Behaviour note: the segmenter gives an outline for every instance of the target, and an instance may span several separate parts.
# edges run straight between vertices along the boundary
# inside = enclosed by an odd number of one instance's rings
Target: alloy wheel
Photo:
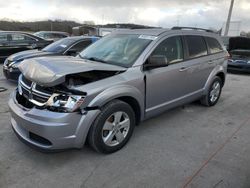
[[[130,120],[128,115],[127,114],[127,113],[120,111],[119,111],[110,115],[105,122],[103,127],[102,130],[102,138],[104,143],[109,146],[115,146],[119,144],[125,139],[128,134],[130,127]]]
[[[212,86],[212,89],[211,89],[209,97],[210,97],[210,101],[213,103],[217,101],[216,100],[219,98],[221,87],[220,82],[219,81],[215,81]]]

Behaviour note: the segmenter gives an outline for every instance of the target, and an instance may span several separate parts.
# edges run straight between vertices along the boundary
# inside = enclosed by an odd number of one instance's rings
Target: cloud
[[[202,27],[210,28],[211,27],[218,29],[222,27],[226,20],[230,2],[229,0],[208,0],[144,0],[81,0],[45,0],[41,1],[29,0],[11,0],[7,1],[0,1],[0,18],[7,18],[25,21],[29,21],[47,19],[68,19],[77,21],[81,23],[86,20],[92,20],[98,24],[115,22],[124,23],[132,23],[166,27],[171,27],[175,25],[180,25]],[[249,14],[250,8],[250,4],[249,0],[237,0],[235,3],[232,19],[241,21],[241,30],[250,30],[250,19]]]

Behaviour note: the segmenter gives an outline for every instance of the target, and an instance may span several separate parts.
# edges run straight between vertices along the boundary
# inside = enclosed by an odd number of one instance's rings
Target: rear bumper
[[[87,135],[89,129],[92,123],[99,113],[99,110],[88,111],[84,115],[79,113],[63,113],[53,112],[46,110],[42,110],[34,108],[30,109],[27,109],[21,106],[15,99],[16,94],[17,93],[13,92],[9,100],[9,106],[11,114],[11,121],[12,127],[20,139],[29,144],[43,150],[58,150],[72,148],[81,148],[85,142]]]
[[[228,64],[228,71],[231,72],[229,71],[234,71],[241,72],[250,73],[250,64],[249,66],[241,65],[234,65]]]

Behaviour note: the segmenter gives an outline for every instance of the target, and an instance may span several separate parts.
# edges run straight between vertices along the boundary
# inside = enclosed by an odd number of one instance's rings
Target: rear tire
[[[92,148],[98,152],[103,153],[112,153],[117,151],[121,149],[129,140],[133,132],[135,125],[135,114],[133,110],[130,105],[122,101],[118,100],[113,100],[107,104],[102,108],[101,112],[92,125],[89,131],[88,138],[88,142]]]
[[[202,104],[209,107],[214,106],[218,101],[220,97],[222,88],[222,81],[220,77],[216,76],[212,82],[209,87],[209,89],[207,93],[201,100],[201,104]]]

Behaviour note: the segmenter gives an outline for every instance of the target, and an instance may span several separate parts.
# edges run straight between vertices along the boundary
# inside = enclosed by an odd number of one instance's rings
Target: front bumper
[[[19,69],[11,69],[5,66],[3,66],[3,71],[4,75],[6,78],[7,79],[13,81],[17,81],[19,76],[21,73]]]
[[[56,150],[72,148],[81,148],[84,144],[90,127],[100,111],[98,110],[93,110],[85,112],[85,114],[75,113],[64,113],[54,112],[46,110],[42,110],[34,108],[29,109],[25,108],[19,104],[16,100],[16,90],[11,95],[9,102],[9,106],[11,114],[11,121],[12,127],[19,138],[28,143],[34,146],[44,150]]]

